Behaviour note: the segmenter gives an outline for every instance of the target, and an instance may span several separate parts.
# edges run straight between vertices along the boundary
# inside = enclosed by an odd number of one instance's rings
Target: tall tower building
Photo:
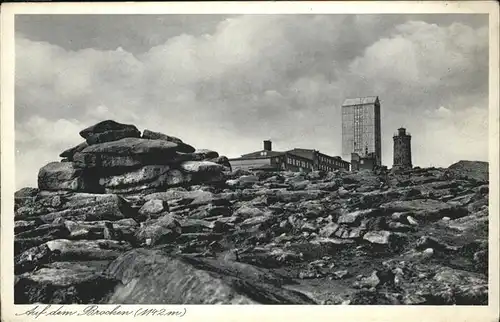
[[[410,133],[407,133],[405,128],[399,128],[398,133],[393,136],[394,143],[393,160],[393,169],[412,169],[411,152],[411,137]]]
[[[380,166],[382,162],[381,157],[381,130],[380,103],[377,95],[372,97],[367,97],[346,99],[342,106],[342,157],[345,159],[350,159],[353,152],[363,158],[373,156],[376,165]]]

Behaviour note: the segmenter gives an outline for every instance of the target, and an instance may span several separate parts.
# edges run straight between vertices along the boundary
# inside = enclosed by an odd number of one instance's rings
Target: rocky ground
[[[15,193],[15,303],[198,304],[339,304],[485,305],[488,300],[488,163],[461,161],[447,168],[417,168],[401,173],[390,173],[388,185],[381,184],[381,178],[374,172],[258,172],[232,171],[226,158],[214,151],[198,150],[176,138],[146,130],[142,134],[132,125],[104,121],[80,132],[85,142],[61,153],[62,161],[50,163],[40,170],[38,188],[24,188]]]

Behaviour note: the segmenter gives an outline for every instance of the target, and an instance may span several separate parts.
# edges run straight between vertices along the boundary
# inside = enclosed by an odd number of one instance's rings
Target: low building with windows
[[[349,171],[350,163],[342,159],[338,156],[333,157],[322,153],[316,150],[297,148],[290,150],[281,152],[277,151],[272,151],[272,142],[267,139],[264,143],[264,149],[262,150],[242,155],[240,158],[229,159],[232,169],[259,170],[264,170],[279,171],[283,170],[308,172],[313,170],[332,171],[338,169],[343,169]]]
[[[351,156],[351,169],[352,171],[363,170],[373,170],[377,167],[377,163],[375,154],[373,153],[368,153],[367,155],[361,156],[357,153],[352,153]]]

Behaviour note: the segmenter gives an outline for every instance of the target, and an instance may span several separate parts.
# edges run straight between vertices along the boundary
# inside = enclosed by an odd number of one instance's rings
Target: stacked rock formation
[[[110,126],[109,122],[82,132],[90,140],[63,153],[64,161],[40,169],[40,188],[23,188],[15,193],[15,303],[192,304],[427,304],[488,304],[488,183],[487,163],[462,161],[447,168],[417,168],[383,177],[371,172],[266,172],[224,171],[224,160],[211,151],[194,150],[177,139],[145,130],[140,139],[131,127]]]
[[[61,153],[64,162],[53,162],[48,164],[39,171],[38,184],[40,190],[57,191],[63,190],[79,192],[100,193],[134,194],[146,190],[153,191],[186,184],[221,181],[224,167],[230,167],[226,157],[219,157],[218,152],[206,150],[196,150],[190,145],[177,138],[153,131],[145,130],[142,135],[134,125],[121,124],[111,120],[107,120],[94,125],[81,131],[80,134],[86,141]]]

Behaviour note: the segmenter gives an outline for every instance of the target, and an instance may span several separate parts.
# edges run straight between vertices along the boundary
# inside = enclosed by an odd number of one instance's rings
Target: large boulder
[[[183,172],[177,169],[173,169],[168,171],[167,175],[165,177],[165,185],[168,186],[172,186],[183,185],[187,184],[192,183],[193,178],[193,174]]]
[[[377,209],[366,209],[364,210],[359,210],[352,212],[344,213],[338,218],[337,223],[340,224],[355,225],[359,225],[362,219],[363,219],[369,216],[372,216],[378,213]]]
[[[396,273],[399,269],[398,286],[403,295],[403,304],[446,305],[488,305],[488,278],[484,274],[447,267],[430,263],[411,263],[407,261],[400,261],[399,259],[390,261],[389,267],[398,267],[392,270]]]
[[[144,185],[156,180],[166,173],[170,170],[170,166],[166,165],[148,165],[140,168],[125,172],[124,173],[111,176],[103,177],[99,179],[99,184],[107,188],[122,188],[130,186]]]
[[[103,275],[102,268],[94,266],[81,264],[61,262],[56,262],[45,266],[33,272],[27,272],[17,277],[14,287],[14,304],[30,304],[34,303],[51,304],[85,304],[100,303],[107,295],[111,293],[119,282]]]
[[[448,227],[472,234],[478,237],[482,236],[485,233],[487,237],[488,225],[488,208],[474,213],[470,215],[466,216],[453,220],[451,220],[445,223]]]
[[[334,236],[335,232],[339,229],[339,225],[336,223],[332,223],[329,223],[321,228],[319,234],[324,237],[330,237]]]
[[[462,208],[458,208],[451,204],[441,201],[430,199],[416,199],[414,200],[392,201],[385,203],[380,206],[383,210],[390,212],[412,212],[417,219],[420,219],[432,221],[438,220],[446,216],[452,218],[458,218],[467,215],[467,210]]]
[[[75,261],[98,260],[104,260],[117,258],[122,253],[131,249],[131,245],[125,242],[110,240],[78,240],[57,239],[45,243],[51,252],[57,252],[59,261]]]
[[[140,131],[133,129],[125,129],[123,130],[107,131],[102,133],[98,133],[91,136],[87,138],[87,143],[90,145],[119,140],[125,138],[140,138]]]
[[[182,140],[178,138],[173,136],[169,136],[160,132],[156,132],[145,129],[142,134],[142,138],[146,139],[157,140],[161,140],[170,141],[176,143],[183,143],[183,141]]]
[[[243,252],[238,253],[238,261],[244,263],[254,265],[261,268],[276,268],[290,265],[291,264],[303,261],[304,260],[303,255],[299,252],[293,250],[285,249],[267,245],[263,247],[254,247],[247,249]]]
[[[178,150],[178,144],[169,141],[159,140],[151,140],[139,138],[126,138],[115,141],[92,145],[75,154],[74,159],[76,166],[86,168],[105,168],[132,167],[151,164],[170,164],[176,161],[176,153]]]
[[[461,179],[469,179],[476,180],[482,182],[489,182],[489,166],[488,162],[476,161],[467,161],[463,160],[449,166],[447,171],[455,177]]]
[[[189,161],[181,163],[180,167],[183,173],[192,176],[193,183],[212,183],[223,182],[225,178],[224,173],[223,175],[224,168],[223,166],[212,162],[206,161]]]
[[[189,173],[185,173],[180,170],[176,169],[171,169],[166,172],[160,175],[152,181],[139,183],[134,185],[116,186],[111,186],[105,187],[105,192],[112,194],[127,195],[148,194],[153,193],[164,190],[166,188],[179,186],[184,185],[189,185],[194,183],[194,179],[193,174]]]
[[[222,165],[226,171],[232,171],[232,168],[228,158],[225,156],[218,156],[218,157],[210,159],[207,159],[207,161],[209,161]]]
[[[155,132],[147,130],[145,130],[143,134],[142,138],[146,139],[167,141],[176,143],[178,146],[177,152],[187,153],[191,153],[195,152],[195,148],[185,143],[181,140],[175,137],[169,136],[159,132]]]
[[[95,240],[81,240],[55,239],[53,240],[47,240],[43,243],[24,250],[15,256],[14,262],[16,274],[31,271],[41,265],[55,261],[75,261],[98,260],[111,260],[117,257],[123,252],[131,249],[131,245],[125,242],[101,239]]]
[[[335,231],[334,235],[339,238],[350,239],[356,239],[361,238],[366,229],[363,227],[353,227],[341,226]]]
[[[139,224],[133,218],[128,218],[115,221],[80,221],[64,220],[63,224],[69,232],[70,234],[68,238],[73,239],[105,239],[106,230],[112,228],[114,232],[114,236],[108,236],[106,239],[125,240],[126,241],[135,242],[134,235],[136,229]]]
[[[168,203],[162,200],[157,199],[153,199],[148,201],[139,209],[139,214],[143,216],[146,216],[157,215],[165,211],[168,211]]]
[[[35,188],[27,187],[19,190],[15,192],[14,197],[14,204],[15,210],[16,210],[21,207],[31,205],[35,202],[35,199],[39,191],[39,189]]]
[[[133,125],[123,124],[116,122],[112,120],[105,120],[87,128],[81,131],[80,130],[80,135],[85,138],[87,143],[90,145],[113,141],[119,140],[125,138],[140,138],[140,131]]]
[[[18,220],[14,222],[14,233],[17,234],[21,233],[25,231],[30,230],[36,227],[37,225],[37,224],[34,220],[28,221],[20,220]]]
[[[58,218],[79,221],[116,220],[124,219],[128,217],[132,217],[137,214],[124,199],[114,194],[98,194],[76,193],[64,198],[63,203],[59,206],[57,210],[35,217],[38,220],[47,223],[51,223]]]
[[[55,223],[57,224],[44,224],[40,225],[33,229],[29,230],[16,234],[16,238],[20,239],[23,238],[44,237],[52,239],[62,238],[66,238],[71,233],[67,229],[63,224]]]
[[[14,270],[15,274],[20,274],[34,270],[37,267],[43,264],[49,263],[53,257],[51,249],[45,244],[40,244],[42,245],[32,247],[15,256],[14,259]]]
[[[363,239],[373,244],[386,245],[390,244],[396,240],[394,233],[387,231],[371,231],[366,233],[363,237]]]
[[[122,284],[114,292],[107,303],[112,304],[274,304],[316,304],[313,300],[301,293],[283,288],[284,280],[265,271],[246,264],[223,260],[215,260],[201,259],[185,256],[172,256],[161,250],[152,250],[136,249],[122,256],[111,263],[106,272],[110,277],[120,280]]]
[[[190,153],[186,153],[178,152],[177,157],[179,161],[179,162],[190,161],[208,161],[212,160],[208,157],[215,155],[218,155],[218,153],[214,151],[208,150],[197,150],[194,152]]]
[[[40,190],[63,190],[87,192],[91,192],[96,189],[97,185],[93,177],[85,175],[82,169],[75,168],[71,162],[51,162],[40,169],[38,176],[38,186]]]
[[[195,152],[195,153],[203,156],[203,158],[202,160],[212,159],[214,158],[218,158],[219,156],[218,152],[206,149],[197,149]]]
[[[155,162],[151,161],[147,162],[144,160],[151,160],[151,157],[147,158],[141,155],[121,155],[101,153],[96,154],[92,153],[75,153],[74,158],[74,163],[75,167],[82,168],[97,169],[104,168],[104,174],[109,174],[107,170],[111,169],[136,168],[148,164],[161,163],[159,160]]]
[[[166,244],[174,242],[181,233],[183,231],[179,222],[174,216],[170,215],[164,215],[156,220],[149,220],[143,223],[140,228],[136,232],[136,240],[149,246],[157,245],[162,244]]]
[[[181,167],[185,172],[192,173],[196,173],[217,172],[221,172],[224,168],[220,165],[212,162],[206,161],[188,161],[183,163],[182,162]]]
[[[87,142],[85,141],[76,146],[68,149],[62,152],[59,156],[68,160],[69,161],[73,161],[73,157],[75,153],[82,151],[84,149],[89,146]]]
[[[152,200],[156,199],[161,200],[165,202],[170,202],[176,200],[183,204],[201,205],[213,203],[212,202],[214,198],[213,193],[208,191],[196,190],[188,191],[184,188],[179,187],[168,189],[167,191],[150,194],[144,196],[144,200]]]
[[[480,305],[487,305],[488,301],[488,280],[481,274],[444,267],[436,271],[430,286],[432,291],[427,294],[427,298],[431,299],[437,302],[436,304],[443,304],[448,305],[452,304],[461,305],[469,305],[473,304]]]

